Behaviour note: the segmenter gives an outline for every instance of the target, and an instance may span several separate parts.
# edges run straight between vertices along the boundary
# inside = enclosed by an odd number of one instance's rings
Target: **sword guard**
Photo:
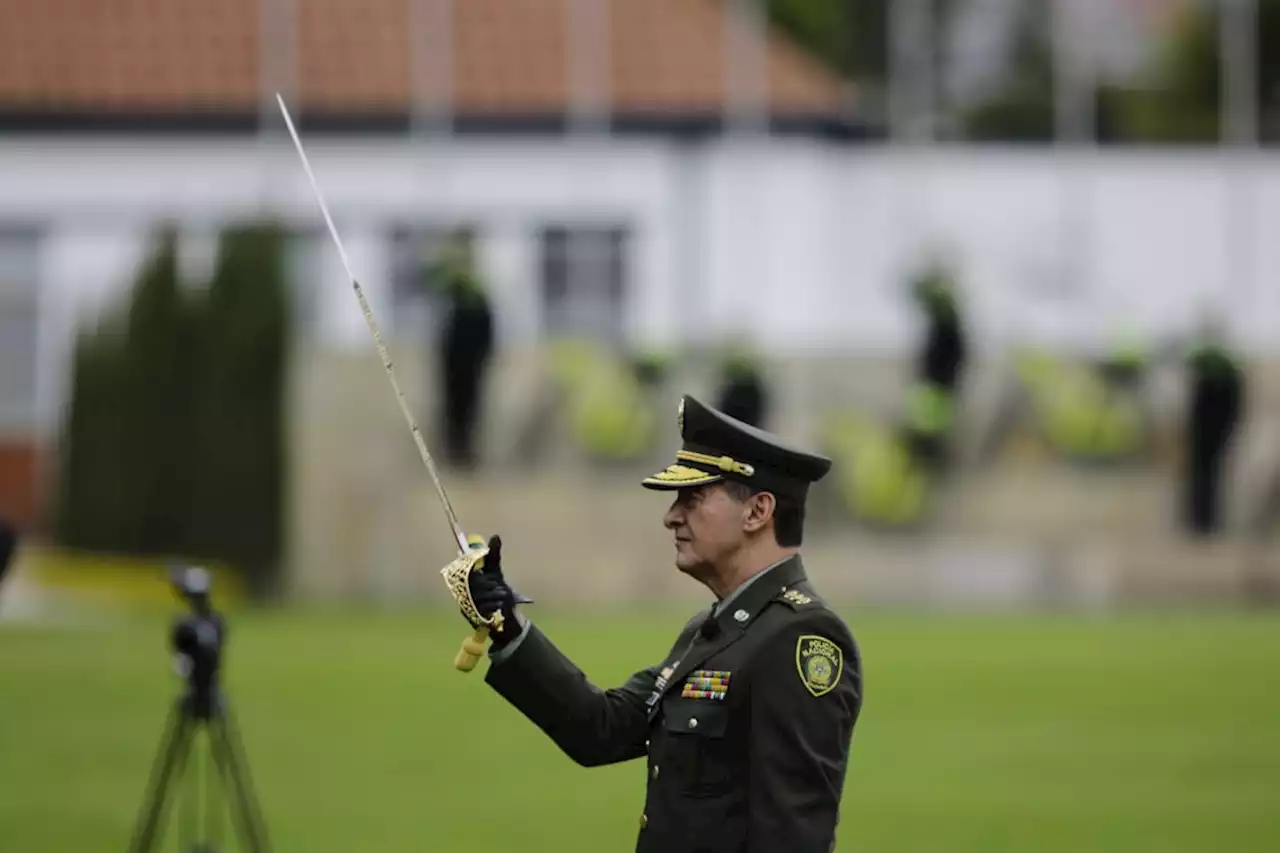
[[[455,660],[455,668],[464,672],[471,672],[483,654],[491,630],[501,629],[504,621],[501,611],[496,611],[488,618],[481,616],[471,595],[468,579],[471,572],[478,569],[484,558],[489,552],[489,548],[478,537],[470,542],[470,549],[456,558],[441,570],[441,574],[464,616],[474,627],[473,633],[464,639]]]
[[[455,600],[466,618],[476,627],[500,628],[502,623],[501,612],[496,612],[491,616],[486,618],[481,615],[471,595],[468,579],[471,572],[480,567],[478,565],[488,553],[488,546],[476,547],[460,555],[441,570],[441,574]]]

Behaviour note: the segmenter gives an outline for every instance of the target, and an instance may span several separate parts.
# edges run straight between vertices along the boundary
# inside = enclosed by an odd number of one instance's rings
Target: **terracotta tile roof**
[[[254,101],[257,82],[257,15],[252,0],[112,0],[108,3],[97,0],[0,0],[0,14],[5,23],[0,29],[0,102],[20,107],[45,108],[148,109],[174,107],[184,108]]]
[[[25,111],[154,112],[251,112],[257,108],[262,70],[262,16],[255,0],[0,0],[0,108]],[[566,15],[574,0],[454,0],[453,76],[455,107],[459,113],[481,115],[565,113],[567,108]],[[724,105],[724,27],[726,20],[720,0],[610,0],[610,87],[617,113],[715,113]],[[298,12],[294,99],[308,109],[336,112],[406,112],[410,101],[410,0],[290,0]],[[768,72],[772,108],[778,114],[836,114],[840,107],[840,83],[790,43],[774,33],[768,49]],[[286,49],[272,59],[290,56]]]

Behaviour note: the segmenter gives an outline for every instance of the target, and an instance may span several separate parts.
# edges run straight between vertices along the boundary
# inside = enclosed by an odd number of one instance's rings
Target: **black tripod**
[[[269,853],[264,823],[251,787],[243,746],[224,694],[215,685],[224,628],[220,617],[208,609],[205,586],[196,585],[193,592],[190,580],[179,585],[196,607],[196,615],[181,620],[173,631],[173,644],[178,653],[178,668],[188,681],[188,688],[175,702],[153,766],[147,797],[140,814],[130,849],[131,853],[151,853],[160,837],[171,788],[181,780],[194,751],[198,733],[205,732],[207,745],[204,785],[206,800],[204,828],[198,828],[199,773],[191,774],[187,805],[179,825],[181,849],[187,853],[217,853],[221,826],[215,801],[219,786],[232,792],[232,817],[238,831],[242,849],[248,853]]]

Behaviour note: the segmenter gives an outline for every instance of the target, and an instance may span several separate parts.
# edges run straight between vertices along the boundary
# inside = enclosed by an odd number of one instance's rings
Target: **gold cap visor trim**
[[[711,473],[684,465],[672,464],[662,471],[645,478],[641,484],[647,487],[657,489],[680,489],[713,483],[723,480],[723,475],[716,473]]]
[[[754,476],[755,470],[753,466],[736,460],[726,455],[713,455],[685,450],[681,450],[676,453],[677,460],[712,466],[722,471],[735,473],[747,477]]]

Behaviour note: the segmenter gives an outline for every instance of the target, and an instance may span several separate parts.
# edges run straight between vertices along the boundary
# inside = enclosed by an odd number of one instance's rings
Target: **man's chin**
[[[699,559],[690,555],[677,552],[674,562],[677,570],[686,575],[697,578],[700,578],[706,574],[706,563]]]

